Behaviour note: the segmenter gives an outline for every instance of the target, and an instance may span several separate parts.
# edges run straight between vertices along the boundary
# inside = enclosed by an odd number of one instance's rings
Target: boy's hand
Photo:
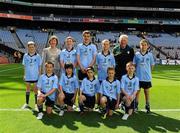
[[[71,100],[74,104],[76,97],[74,96]]]

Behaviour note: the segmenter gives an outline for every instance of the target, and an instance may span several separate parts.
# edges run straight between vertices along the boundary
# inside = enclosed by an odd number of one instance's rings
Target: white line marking
[[[13,108],[0,108],[0,111],[18,111],[16,112],[21,111],[32,111],[35,109],[27,109]],[[152,112],[180,112],[180,109],[151,109]],[[141,109],[140,111],[147,111],[145,109]]]
[[[23,67],[17,67],[15,68],[8,69],[2,70],[1,69],[0,73],[3,72],[13,70],[18,69]]]

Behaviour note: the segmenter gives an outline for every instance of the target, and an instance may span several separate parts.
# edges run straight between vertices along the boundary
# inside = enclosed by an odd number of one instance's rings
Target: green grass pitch
[[[87,133],[114,133],[136,133],[145,133],[152,132],[150,133],[161,132],[180,132],[180,66],[156,66],[153,72],[153,86],[151,89],[151,106],[152,110],[155,109],[152,113],[147,115],[144,111],[140,111],[136,113],[132,116],[126,121],[121,120],[123,113],[117,113],[113,115],[113,117],[103,120],[97,112],[88,113],[84,116],[80,116],[78,112],[66,113],[62,118],[55,113],[50,116],[46,116],[41,120],[36,119],[37,112],[30,111],[16,110],[21,108],[25,101],[25,85],[23,81],[23,66],[19,64],[11,64],[9,65],[0,65],[0,133],[42,133],[40,132],[49,133],[59,132],[62,133],[74,132]],[[140,109],[144,109],[144,100],[143,89],[141,93]],[[33,109],[34,105],[34,96],[31,92],[30,105]]]

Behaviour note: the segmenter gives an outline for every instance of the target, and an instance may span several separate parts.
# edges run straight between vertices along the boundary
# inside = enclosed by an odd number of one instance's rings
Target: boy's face
[[[72,39],[67,39],[66,44],[67,48],[72,48],[73,47],[73,43],[74,43]]]
[[[105,41],[107,42],[103,42],[105,43],[101,46],[103,46],[103,50],[106,51],[108,51],[110,47],[110,46],[109,42]]]
[[[53,48],[55,48],[57,44],[57,39],[54,38],[50,40],[50,46]]]
[[[91,35],[89,34],[84,34],[83,37],[83,42],[87,44],[90,43],[91,39]]]
[[[135,67],[133,65],[129,65],[126,67],[127,73],[132,74],[135,72]]]
[[[47,64],[46,67],[46,73],[53,73],[53,70],[54,68],[52,64]]]
[[[35,45],[32,44],[28,46],[28,52],[31,53],[35,53]]]
[[[109,70],[108,73],[108,78],[112,78],[111,79],[115,77],[115,71],[113,70]]]
[[[72,75],[73,71],[72,68],[68,68],[64,71],[66,71],[67,75]]]
[[[88,77],[90,78],[94,77],[94,72],[92,70],[88,70],[87,73]]]
[[[147,51],[149,46],[147,43],[141,43],[140,46],[141,51]]]

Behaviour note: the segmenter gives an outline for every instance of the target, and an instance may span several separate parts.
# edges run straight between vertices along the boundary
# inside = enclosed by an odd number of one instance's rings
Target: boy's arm
[[[46,97],[50,95],[56,91],[56,88],[51,89],[48,93],[47,92],[44,96]]]

